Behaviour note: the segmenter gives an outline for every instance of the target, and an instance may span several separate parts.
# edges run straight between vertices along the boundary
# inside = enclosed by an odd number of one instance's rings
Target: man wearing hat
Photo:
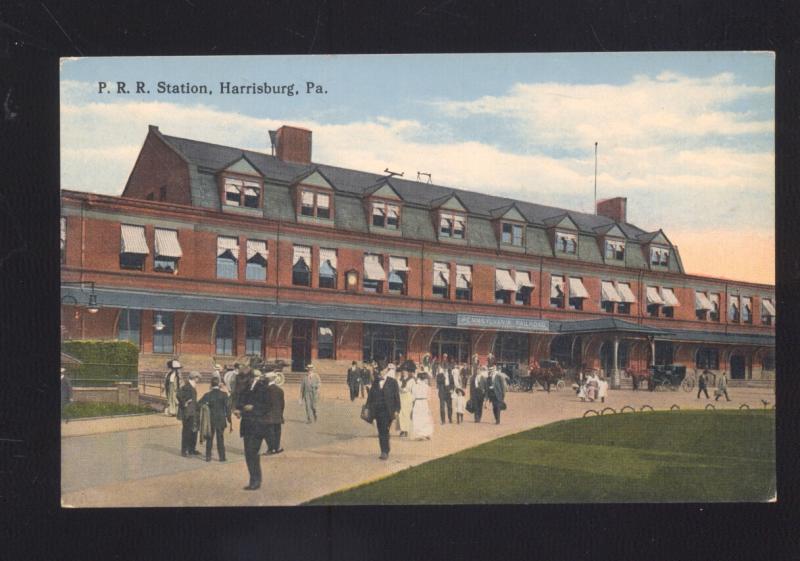
[[[196,387],[199,377],[199,373],[191,371],[186,382],[177,392],[178,410],[178,418],[183,422],[181,441],[181,452],[182,456],[186,457],[190,455],[199,455],[200,453],[197,449],[199,411],[197,403],[197,392]]]
[[[313,364],[309,364],[306,368],[306,375],[302,378],[300,388],[300,398],[304,405],[307,418],[307,423],[317,422],[317,405],[321,381],[319,377],[315,372],[315,368]]]
[[[66,375],[66,369],[61,366],[60,373],[61,397],[61,409],[62,419],[64,416],[64,411],[66,406],[71,402],[72,396],[72,388],[69,379]],[[68,419],[65,420],[68,422]]]
[[[276,384],[277,372],[268,372],[266,376],[267,385],[266,389],[267,397],[267,411],[265,416],[267,449],[265,456],[284,452],[280,445],[282,424],[284,423],[284,410],[285,406],[284,393],[281,387]]]
[[[219,461],[223,462],[226,461],[224,438],[224,430],[231,422],[231,413],[229,407],[228,396],[220,390],[220,377],[212,377],[210,385],[210,390],[199,400],[199,406],[207,405],[209,414],[209,433],[206,438],[206,451],[205,460],[210,463],[213,440],[216,438]]]
[[[351,402],[358,396],[361,374],[356,361],[352,361],[350,368],[348,368],[346,381],[349,389],[349,394]]]
[[[262,474],[259,454],[261,443],[266,437],[266,420],[268,409],[268,403],[267,384],[260,370],[253,369],[250,384],[237,389],[237,409],[233,412],[237,417],[241,417],[240,430],[240,435],[243,439],[246,463],[249,474],[249,484],[243,489],[254,490],[260,488],[262,480]]]
[[[164,388],[167,401],[167,406],[164,411],[165,415],[176,417],[178,409],[178,403],[177,396],[180,384],[180,373],[181,363],[175,359],[167,361],[167,367],[169,370],[164,379]]]

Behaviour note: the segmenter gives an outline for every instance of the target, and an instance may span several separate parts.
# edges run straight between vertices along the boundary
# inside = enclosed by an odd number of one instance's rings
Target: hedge
[[[80,360],[83,364],[66,366],[71,381],[74,386],[109,386],[121,381],[128,381],[136,383],[138,376],[138,362],[139,350],[135,345],[127,341],[72,340],[62,343],[62,351]]]

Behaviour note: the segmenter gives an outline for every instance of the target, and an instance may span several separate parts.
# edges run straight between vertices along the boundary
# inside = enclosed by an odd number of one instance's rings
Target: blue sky
[[[267,130],[285,123],[306,126],[314,131],[314,161],[367,170],[400,169],[413,178],[417,170],[431,172],[436,183],[490,192],[583,211],[592,210],[593,146],[599,141],[598,196],[628,196],[629,220],[647,230],[662,227],[680,248],[688,271],[771,282],[774,265],[773,246],[766,253],[762,244],[774,244],[774,56],[770,53],[730,53],[639,53],[107,58],[70,59],[62,61],[62,186],[111,194],[120,194],[149,124],[157,124],[165,133],[258,150],[268,150]],[[218,95],[219,82],[294,84],[303,91],[308,80],[325,87],[326,95]],[[157,95],[154,84],[161,80],[173,83],[191,82],[210,86],[213,95]],[[150,95],[98,94],[97,81],[146,81]]]

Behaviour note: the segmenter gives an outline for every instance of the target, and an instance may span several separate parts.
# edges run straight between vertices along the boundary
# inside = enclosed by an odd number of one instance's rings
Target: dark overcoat
[[[228,403],[228,396],[217,387],[207,392],[200,400],[199,405],[207,404],[209,409],[211,429],[224,429],[231,420],[231,412]]]
[[[266,424],[284,424],[284,416],[285,401],[283,389],[276,384],[271,384],[266,387],[267,401],[267,411],[265,417]]]

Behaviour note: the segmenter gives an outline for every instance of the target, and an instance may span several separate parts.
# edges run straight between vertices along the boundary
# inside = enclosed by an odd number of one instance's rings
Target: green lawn
[[[64,418],[72,419],[130,414],[155,413],[153,409],[149,407],[137,405],[121,405],[114,403],[88,402],[72,402],[65,407],[63,413]]]
[[[775,494],[775,454],[774,411],[687,411],[623,414],[564,421],[503,438],[406,470],[372,483],[316,499],[309,504],[436,504],[505,503],[767,501]]]

